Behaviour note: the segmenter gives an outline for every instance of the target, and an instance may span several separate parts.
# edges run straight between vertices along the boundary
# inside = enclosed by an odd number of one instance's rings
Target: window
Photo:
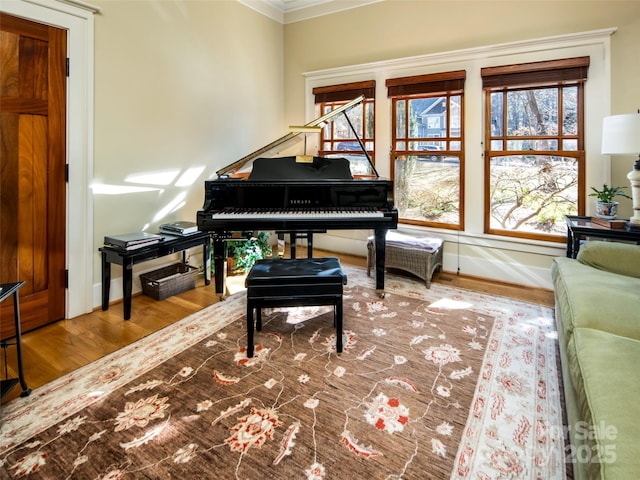
[[[483,68],[481,72],[485,94],[486,119],[485,124],[485,232],[541,240],[564,241],[566,237],[565,215],[583,214],[585,193],[584,108],[584,89],[590,57],[574,58],[496,67]]]
[[[373,163],[375,160],[375,100],[375,81],[368,81],[314,88],[315,103],[320,105],[320,116],[328,113],[361,95],[365,95],[365,99],[362,103],[348,111],[346,115],[340,115],[322,130],[319,155],[329,157],[345,157],[350,161],[351,171],[354,176],[368,176],[372,174],[369,162],[361,147],[359,140],[361,141]],[[358,139],[354,136],[353,129],[357,133]]]
[[[392,79],[387,80],[388,95],[392,100],[392,141],[391,164],[395,190],[394,202],[398,210],[400,223],[433,226],[452,229],[463,229],[463,190],[464,178],[463,91],[466,72],[462,70],[450,72]]]

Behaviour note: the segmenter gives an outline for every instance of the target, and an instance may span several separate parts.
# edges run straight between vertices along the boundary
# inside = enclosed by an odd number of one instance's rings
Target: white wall
[[[145,229],[152,232],[162,223],[178,219],[195,221],[196,212],[204,202],[204,180],[216,177],[215,171],[281,135],[283,122],[283,26],[235,1],[116,1],[96,0],[101,12],[95,19],[95,160],[92,190],[94,203],[94,306],[100,303],[100,258],[97,250],[106,234],[125,233]],[[121,297],[121,268],[113,266],[112,299]],[[138,273],[154,268],[154,261],[134,267],[134,291],[139,289]],[[188,184],[182,185],[179,181],[184,173],[196,173]],[[202,259],[196,258],[192,264],[199,265]],[[167,257],[155,263],[166,263]]]

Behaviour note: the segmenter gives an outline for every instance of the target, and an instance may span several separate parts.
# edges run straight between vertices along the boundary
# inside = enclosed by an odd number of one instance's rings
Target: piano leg
[[[227,245],[225,240],[215,238],[213,244],[213,254],[215,278],[215,288],[216,294],[220,295],[220,299],[224,299],[226,292],[226,272],[225,263],[227,255]]]
[[[376,250],[375,254],[376,264],[376,292],[380,298],[384,298],[385,294],[384,289],[385,261],[386,239],[387,228],[380,228],[374,230],[375,240],[375,246]]]
[[[291,257],[292,259],[296,259],[296,248],[298,239],[307,239],[307,258],[313,258],[313,231],[309,231],[305,232],[291,232],[290,235]]]

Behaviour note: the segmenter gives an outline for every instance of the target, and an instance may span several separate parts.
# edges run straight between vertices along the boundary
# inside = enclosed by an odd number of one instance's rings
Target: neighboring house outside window
[[[464,227],[464,204],[463,200],[464,170],[463,94],[466,71],[458,71],[389,79],[385,82],[392,102],[392,130],[391,167],[395,190],[394,201],[399,213],[399,223],[429,226],[459,230]]]
[[[375,81],[366,81],[346,84],[318,87],[313,89],[316,104],[320,106],[320,116],[328,113],[361,95],[365,95],[365,100],[347,112],[348,121],[342,113],[322,130],[319,155],[327,157],[344,157],[349,159],[353,176],[371,176],[373,172],[358,140],[362,142],[373,163],[375,160]],[[355,137],[351,127],[355,130],[359,138]]]
[[[541,240],[566,241],[565,215],[585,214],[584,90],[590,57],[573,58],[485,68],[481,72],[485,94],[485,233]]]

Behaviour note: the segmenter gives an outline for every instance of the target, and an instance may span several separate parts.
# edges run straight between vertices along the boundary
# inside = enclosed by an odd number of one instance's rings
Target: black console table
[[[22,281],[20,282],[0,284],[0,303],[6,299],[13,295],[14,309],[15,333],[15,341],[9,341],[10,339],[3,340],[0,342],[3,349],[5,349],[5,379],[1,380],[0,385],[0,398],[2,398],[19,382],[22,388],[21,397],[28,396],[32,390],[28,388],[24,376],[22,359],[21,330],[19,304],[19,295],[18,290],[26,283]],[[6,348],[10,345],[15,345],[17,350],[18,378],[8,378],[8,367],[6,361]]]
[[[203,249],[205,285],[210,285],[210,273],[208,268],[211,248],[211,238],[209,232],[198,232],[182,236],[161,233],[164,241],[140,248],[130,250],[109,246],[98,248],[102,255],[102,310],[108,310],[109,302],[111,275],[111,263],[121,265],[123,269],[123,286],[124,320],[130,319],[131,313],[131,302],[133,278],[133,265],[145,261],[179,252],[183,252],[183,261],[185,261],[185,250],[202,245]]]
[[[617,241],[635,242],[636,244],[640,244],[640,230],[635,230],[617,229],[604,227],[591,222],[591,217],[587,216],[566,216],[567,228],[567,245],[566,256],[570,258],[576,258],[580,247],[580,242],[587,237],[599,238]]]

